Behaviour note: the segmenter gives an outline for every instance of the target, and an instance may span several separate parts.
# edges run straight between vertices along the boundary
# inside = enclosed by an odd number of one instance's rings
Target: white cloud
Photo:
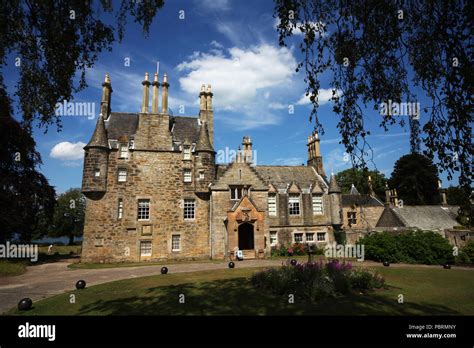
[[[337,172],[343,169],[346,169],[352,166],[351,162],[350,157],[346,152],[339,148],[337,148],[330,151],[327,156],[323,156],[324,168],[326,169],[326,173]]]
[[[331,99],[333,95],[334,90],[329,88],[328,89],[321,88],[318,92],[318,99],[319,105],[324,105],[328,103]],[[296,102],[296,105],[307,105],[311,104],[310,97],[310,95],[303,94],[300,99]],[[336,93],[337,96],[341,96],[341,92],[339,89]]]
[[[230,8],[229,0],[199,0],[197,3],[204,8],[212,10],[229,10]]]
[[[50,157],[58,159],[64,161],[68,161],[83,160],[84,152],[83,148],[86,144],[82,142],[70,143],[72,142],[64,141],[66,142],[61,142],[57,144],[52,148],[50,153]]]
[[[195,55],[177,66],[177,70],[183,75],[179,80],[181,89],[189,95],[195,96],[202,83],[211,84],[214,95],[213,105],[218,109],[230,111],[237,111],[242,114],[242,118],[238,119],[239,123],[248,122],[247,128],[277,123],[278,117],[268,112],[269,108],[277,109],[282,106],[277,104],[276,100],[271,100],[271,96],[275,95],[274,91],[286,90],[292,82],[296,61],[291,51],[285,47],[281,48],[265,44],[245,49],[235,47],[228,49],[226,55],[218,55],[211,53],[202,53],[197,56]],[[237,120],[228,118],[229,123],[233,123]]]
[[[288,105],[285,105],[281,103],[277,102],[273,102],[268,104],[268,108],[276,110],[280,110],[287,109],[288,107]]]

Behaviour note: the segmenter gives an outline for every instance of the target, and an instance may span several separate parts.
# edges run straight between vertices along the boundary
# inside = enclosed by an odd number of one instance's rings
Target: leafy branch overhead
[[[15,0],[1,2],[0,21],[2,25],[0,31],[0,68],[15,64],[19,69],[19,80],[16,86],[16,92],[23,117],[23,126],[30,127],[36,119],[41,127],[55,124],[61,129],[61,120],[55,113],[55,105],[59,101],[72,99],[73,94],[87,87],[85,77],[86,70],[92,67],[103,50],[111,51],[112,43],[123,38],[127,19],[129,15],[142,27],[146,35],[157,12],[164,4],[164,0],[136,1],[122,1],[115,11],[113,7],[113,1],[103,0],[99,2],[85,1],[45,1]],[[115,16],[116,20],[105,21],[107,14],[111,17]],[[77,75],[78,83],[73,82]],[[10,61],[13,55],[15,61]]]
[[[432,159],[436,159],[439,169],[446,170],[450,180],[455,171],[460,173],[460,185],[468,189],[472,179],[472,147],[471,143],[473,100],[473,48],[474,6],[472,1],[399,1],[275,0],[275,15],[279,20],[278,28],[280,45],[285,45],[295,31],[301,31],[303,39],[298,43],[302,57],[297,69],[304,71],[308,94],[313,105],[310,120],[314,119],[316,128],[322,131],[322,125],[318,116],[318,93],[323,75],[328,73],[332,75],[331,87],[336,91],[333,95],[334,111],[340,117],[338,125],[342,141],[356,166],[366,166],[364,154],[371,150],[366,138],[370,133],[365,126],[367,119],[363,112],[363,107],[372,107],[379,112],[380,104],[389,102],[416,102],[418,97],[413,91],[417,86],[430,101],[430,105],[423,105],[421,115],[424,153]],[[391,112],[381,113],[380,124],[386,131],[395,124],[405,125],[406,119]],[[410,122],[412,127],[412,149],[417,149],[417,122]]]

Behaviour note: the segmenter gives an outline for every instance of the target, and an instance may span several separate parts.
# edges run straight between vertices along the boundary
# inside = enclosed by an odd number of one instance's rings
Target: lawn
[[[350,296],[324,300],[317,303],[300,302],[288,303],[288,297],[269,294],[253,288],[248,280],[256,269],[229,269],[161,275],[118,281],[90,287],[83,290],[76,290],[34,303],[34,308],[26,313],[13,310],[8,314],[39,315],[346,315],[350,314],[363,315],[474,315],[474,272],[469,270],[453,269],[449,270],[429,268],[387,268],[381,267],[377,269],[386,277],[387,288],[366,294],[354,294]],[[397,303],[399,293],[403,295],[405,303]],[[75,304],[69,302],[70,294],[75,294]],[[185,294],[185,303],[179,303],[180,294]]]

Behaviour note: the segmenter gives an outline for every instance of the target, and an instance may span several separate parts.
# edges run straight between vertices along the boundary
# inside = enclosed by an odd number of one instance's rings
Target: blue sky
[[[175,0],[167,2],[153,22],[148,38],[143,35],[140,26],[129,20],[123,42],[114,44],[112,51],[101,54],[96,64],[87,74],[88,88],[75,96],[75,101],[95,103],[95,117],[91,119],[85,116],[63,117],[63,130],[57,133],[54,126],[46,133],[36,128],[34,136],[44,163],[40,168],[59,193],[81,185],[83,147],[89,140],[96,123],[101,97],[101,85],[105,73],[109,73],[113,89],[111,111],[136,112],[140,109],[144,73],[149,71],[151,78],[156,70],[156,62],[160,62],[160,82],[164,72],[169,76],[169,105],[175,115],[198,115],[198,94],[202,83],[211,84],[214,95],[215,125],[215,151],[237,148],[244,135],[251,136],[258,164],[299,165],[307,161],[306,139],[314,127],[309,121],[310,107],[303,97],[305,89],[303,73],[295,73],[296,64],[301,58],[296,44],[302,37],[296,34],[287,48],[279,47],[271,0],[247,1],[213,0]],[[380,114],[367,109],[366,124],[371,132],[369,142],[374,151],[374,163],[379,170],[389,177],[396,159],[409,152],[409,130],[395,126],[386,134],[379,126]],[[350,167],[343,145],[338,144],[340,137],[336,128],[338,117],[332,111],[332,102],[327,100],[331,90],[328,79],[322,79],[319,114],[326,132],[321,138],[321,147],[326,173],[337,172]],[[17,79],[14,64],[10,64],[5,73],[7,85],[11,96]],[[449,185],[445,174],[440,174],[444,186]],[[289,113],[288,105],[294,106],[294,113]],[[425,100],[420,99],[422,109]]]

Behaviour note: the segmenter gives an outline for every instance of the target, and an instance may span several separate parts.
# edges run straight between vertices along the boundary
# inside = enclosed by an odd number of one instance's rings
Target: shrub
[[[362,238],[356,243],[365,245],[365,258],[371,260],[380,262],[387,261],[394,263],[400,262],[407,263],[436,264],[442,264],[453,261],[452,248],[447,240],[437,233],[430,231],[425,232],[419,231],[412,231],[400,234],[389,232],[375,233]]]
[[[375,271],[366,269],[353,270],[351,263],[340,263],[336,260],[328,262],[320,261],[314,262],[298,263],[293,267],[288,261],[279,269],[274,268],[255,273],[251,279],[251,285],[279,295],[290,294],[312,301],[324,298],[347,294],[353,291],[366,291],[383,286],[384,282],[383,278]]]
[[[460,249],[459,254],[456,258],[456,263],[469,264],[474,264],[474,240],[470,240],[469,242]]]

